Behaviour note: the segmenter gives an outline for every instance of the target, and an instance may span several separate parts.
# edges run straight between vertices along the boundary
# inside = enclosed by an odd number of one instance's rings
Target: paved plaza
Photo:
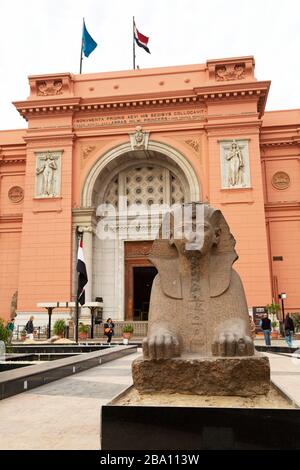
[[[0,434],[0,450],[20,449],[37,450],[41,449],[66,450],[70,449],[87,450],[97,450],[100,446],[100,408],[132,384],[131,371],[131,362],[142,353],[140,349],[137,354],[133,354],[52,383],[12,397],[1,401],[0,406],[1,425]],[[296,406],[300,407],[300,354],[283,353],[277,354],[267,354],[270,360],[271,368],[271,376],[274,383],[286,392]],[[300,348],[300,341],[296,341],[295,346]],[[278,344],[284,346],[284,342],[279,340]],[[263,341],[257,340],[256,343],[262,345]]]

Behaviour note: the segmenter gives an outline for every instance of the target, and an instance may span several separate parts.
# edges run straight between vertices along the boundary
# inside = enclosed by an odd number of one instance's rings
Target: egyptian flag
[[[77,300],[82,306],[85,302],[85,290],[84,288],[88,281],[88,280],[85,261],[84,257],[83,248],[82,238],[80,238],[78,249],[77,263],[77,267],[76,269],[78,273],[78,283]]]
[[[149,40],[149,38],[140,33],[137,29],[135,23],[134,24],[134,38],[136,42],[137,45],[141,47],[147,52],[150,54],[150,51],[147,45]]]

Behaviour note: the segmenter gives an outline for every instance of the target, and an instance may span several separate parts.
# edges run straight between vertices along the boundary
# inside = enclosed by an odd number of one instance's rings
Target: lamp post
[[[281,299],[282,314],[282,318],[283,324],[285,319],[284,310],[284,299],[288,298],[286,293],[282,293],[277,296]]]
[[[279,299],[281,299],[282,318],[281,329],[281,333],[283,337],[284,335],[284,323],[285,319],[284,310],[284,299],[288,298],[286,293],[282,293],[278,295]]]

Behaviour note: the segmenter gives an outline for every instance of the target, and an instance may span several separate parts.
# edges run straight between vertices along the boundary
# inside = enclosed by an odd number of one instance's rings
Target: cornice
[[[269,147],[287,147],[300,145],[300,136],[295,137],[297,138],[283,139],[272,139],[264,141],[262,139],[260,142],[260,147],[264,148]]]
[[[251,98],[258,100],[258,111],[261,115],[263,112],[270,84],[270,82],[260,82],[253,81],[247,82],[230,84],[224,83],[209,85],[189,90],[180,90],[173,93],[154,93],[135,95],[125,95],[116,97],[94,98],[83,98],[79,97],[69,98],[62,98],[54,97],[50,99],[45,99],[21,101],[13,103],[21,115],[27,120],[32,116],[40,116],[52,114],[62,114],[79,112],[82,113],[91,113],[97,111],[119,111],[123,109],[131,110],[144,109],[151,107],[170,107],[193,104],[205,104],[205,102],[215,100],[242,100]]]
[[[290,211],[299,210],[300,208],[300,201],[295,201],[291,202],[284,202],[266,203],[265,206],[265,211],[267,212],[271,212],[286,211]]]
[[[73,113],[77,109],[80,102],[80,98],[75,97],[67,98],[59,98],[55,97],[48,99],[32,100],[32,99],[24,101],[13,102],[13,104],[16,108],[20,114],[20,115],[24,117],[26,121],[32,116],[54,114],[64,114]]]
[[[27,144],[40,142],[45,143],[45,141],[54,141],[54,144],[58,142],[60,143],[61,141],[65,140],[73,142],[74,141],[76,137],[74,133],[73,132],[63,133],[55,133],[47,134],[43,133],[42,135],[38,134],[30,133],[31,132],[35,132],[46,131],[43,129],[38,129],[33,131],[29,130],[27,135],[23,138]],[[53,133],[53,129],[51,129],[52,131]]]
[[[5,165],[21,163],[25,163],[26,161],[26,155],[16,157],[16,156],[11,157],[2,155],[0,155],[0,165]]]
[[[17,213],[19,214],[13,214],[1,215],[0,218],[0,224],[9,223],[22,223],[23,218],[23,214],[21,213]]]

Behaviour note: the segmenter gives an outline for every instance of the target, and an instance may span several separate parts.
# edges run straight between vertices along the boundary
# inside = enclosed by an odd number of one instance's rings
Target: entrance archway
[[[86,179],[82,194],[82,213],[90,208],[97,208],[100,204],[109,203],[115,207],[118,215],[119,208],[118,204],[119,196],[128,196],[128,205],[142,203],[149,207],[152,203],[159,204],[163,203],[169,205],[196,200],[201,200],[201,189],[195,172],[188,160],[176,150],[166,145],[157,142],[149,141],[147,151],[135,151],[131,149],[130,143],[123,144],[117,148],[113,149],[96,162]],[[135,234],[135,238],[128,238],[127,232],[120,232],[124,227],[124,220],[121,227],[116,224],[116,239],[103,240],[97,236],[97,224],[100,220],[94,211],[90,221],[93,228],[93,236],[87,236],[88,250],[91,262],[89,277],[91,281],[91,301],[96,296],[102,297],[104,302],[104,317],[111,317],[117,320],[147,318],[147,305],[149,293],[146,287],[152,283],[155,274],[147,257],[147,252],[142,256],[129,259],[127,255],[127,246],[136,242],[136,247],[146,244],[148,253],[156,234],[149,230],[149,221],[142,222],[141,230]],[[140,289],[138,278],[143,278],[145,282],[145,289]],[[141,295],[136,293],[141,290]]]

